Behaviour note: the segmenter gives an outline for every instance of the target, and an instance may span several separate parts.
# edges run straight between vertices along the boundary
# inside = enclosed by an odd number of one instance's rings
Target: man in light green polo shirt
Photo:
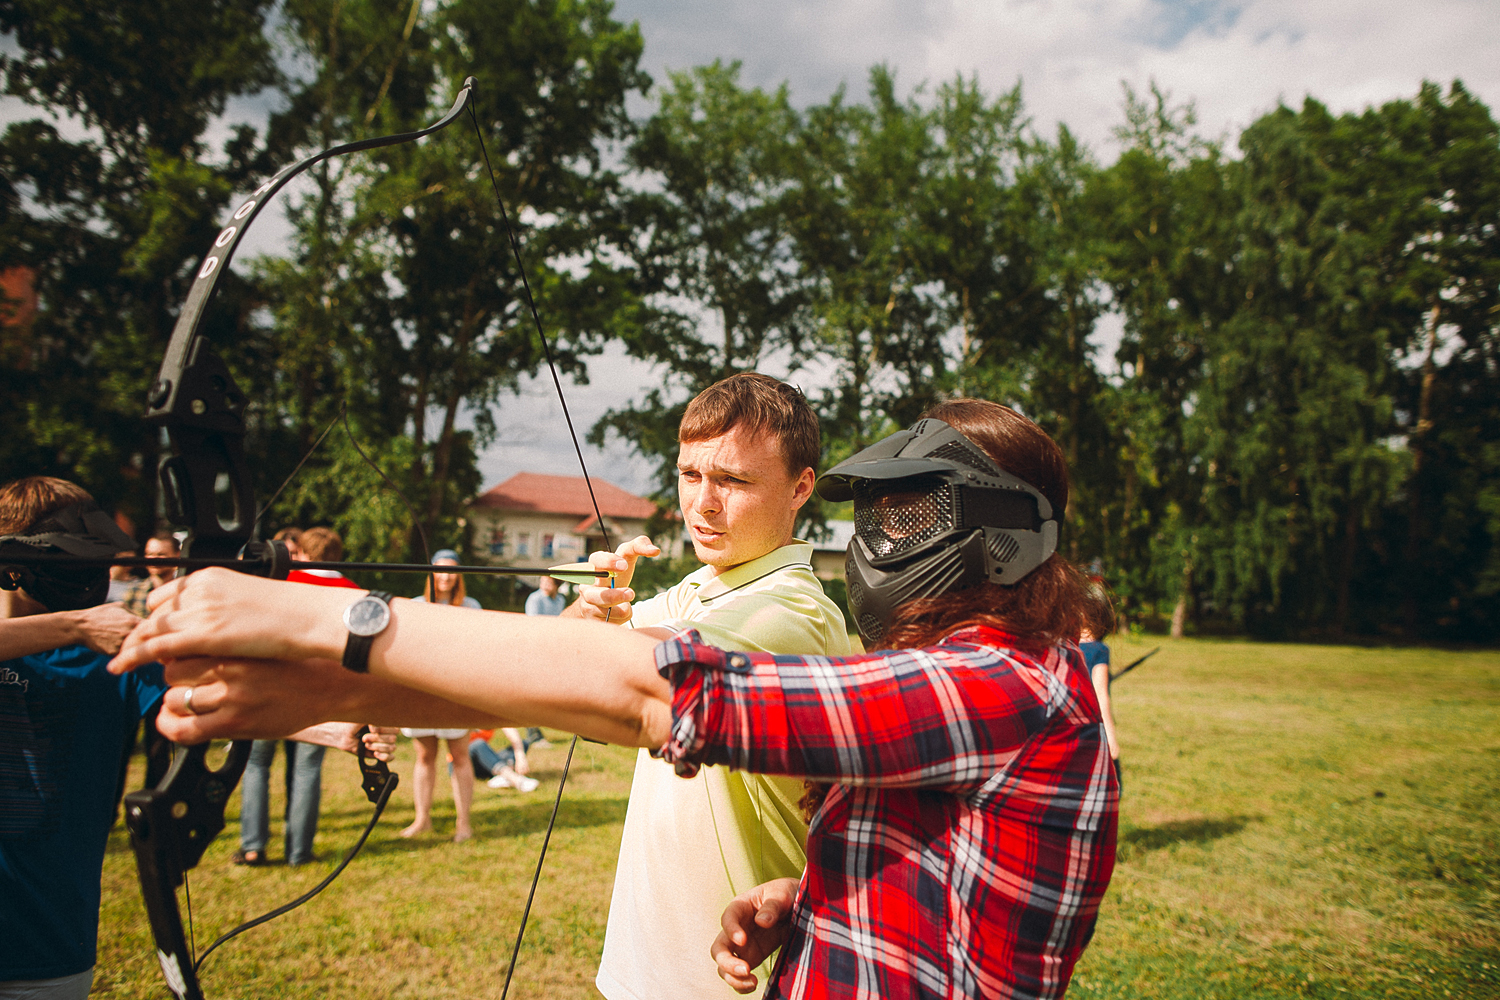
[[[595,553],[592,564],[618,573],[614,588],[587,587],[565,614],[611,621],[664,637],[689,626],[720,647],[791,654],[847,655],[851,650],[841,611],[825,595],[811,568],[812,546],[792,536],[796,514],[811,496],[820,449],[818,420],[799,391],[767,376],[746,373],[717,382],[690,402],[679,430],[679,501],[698,559],[707,564],[665,592],[635,606],[629,583],[637,558],[660,553],[645,535],[621,544],[615,553]],[[740,996],[719,979],[708,949],[719,930],[722,911],[735,895],[772,878],[800,877],[805,864],[806,824],[799,809],[802,781],[706,767],[693,779],[678,778],[672,767],[640,752],[634,774],[597,985],[607,1000]]]

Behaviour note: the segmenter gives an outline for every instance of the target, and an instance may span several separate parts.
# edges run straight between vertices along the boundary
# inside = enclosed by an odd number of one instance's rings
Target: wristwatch
[[[394,598],[390,592],[373,591],[347,606],[343,613],[343,622],[350,633],[342,657],[343,666],[352,671],[363,673],[368,672],[368,659],[375,637],[386,629],[391,620],[390,601]]]

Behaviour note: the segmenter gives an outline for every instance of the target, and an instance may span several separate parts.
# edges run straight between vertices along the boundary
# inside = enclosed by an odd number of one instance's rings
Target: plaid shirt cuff
[[[723,700],[715,696],[721,684],[720,673],[749,673],[752,665],[749,657],[740,653],[730,653],[705,643],[697,631],[686,630],[658,645],[655,652],[658,673],[672,685],[672,728],[668,741],[651,755],[672,764],[677,774],[684,777],[693,777],[703,764],[721,763],[728,757],[723,748],[709,747],[708,735],[716,730]]]

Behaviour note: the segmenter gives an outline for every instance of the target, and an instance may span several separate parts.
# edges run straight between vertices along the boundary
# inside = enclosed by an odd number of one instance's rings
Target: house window
[[[529,557],[530,539],[530,535],[526,534],[518,533],[516,537],[516,555],[519,557]]]
[[[506,548],[505,543],[505,537],[503,529],[497,529],[492,532],[489,545],[489,551],[492,556],[501,556],[505,555]]]
[[[542,550],[540,554],[542,558],[549,559],[554,558],[554,548],[555,536],[552,534],[544,534],[542,537]]]

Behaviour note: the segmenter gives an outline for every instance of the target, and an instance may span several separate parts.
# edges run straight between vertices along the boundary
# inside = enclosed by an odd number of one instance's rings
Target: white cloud
[[[1489,0],[1436,0],[1421,4],[1390,0],[1343,4],[1256,0],[1240,3],[1211,0],[914,0],[906,2],[770,0],[708,4],[692,0],[618,0],[616,17],[639,20],[646,43],[645,65],[661,80],[666,68],[681,69],[720,57],[744,61],[743,83],[770,88],[787,80],[798,105],[822,102],[843,81],[853,97],[864,94],[868,68],[882,61],[893,67],[903,88],[975,73],[992,93],[1021,82],[1037,126],[1048,134],[1063,121],[1103,156],[1110,157],[1111,129],[1121,121],[1122,80],[1143,91],[1153,77],[1179,101],[1195,100],[1205,136],[1233,135],[1282,100],[1296,107],[1309,93],[1340,112],[1415,94],[1423,78],[1446,85],[1456,77],[1493,108],[1500,102],[1500,6]]]

